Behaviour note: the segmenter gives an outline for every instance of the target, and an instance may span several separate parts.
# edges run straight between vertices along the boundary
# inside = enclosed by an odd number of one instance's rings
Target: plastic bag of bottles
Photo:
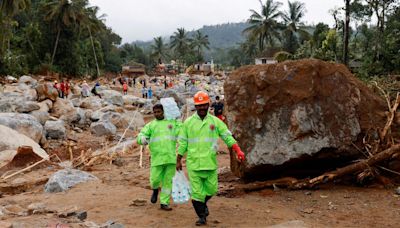
[[[164,111],[164,115],[167,120],[170,120],[179,118],[181,115],[181,114],[176,102],[175,102],[174,98],[170,97],[166,98],[162,98],[160,99],[160,103],[162,104]]]
[[[177,171],[174,177],[173,176],[172,196],[173,202],[176,204],[181,204],[189,202],[191,192],[189,183],[183,171]]]

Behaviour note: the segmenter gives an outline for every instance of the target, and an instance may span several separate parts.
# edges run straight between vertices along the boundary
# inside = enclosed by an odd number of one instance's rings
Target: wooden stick
[[[32,165],[25,168],[16,172],[5,177],[2,179],[4,180],[8,179],[23,172],[28,170],[46,161],[48,161],[47,159],[43,159],[33,164]]]
[[[70,157],[70,160],[72,163],[73,159],[73,155],[72,150],[71,143],[68,144],[68,149]]]
[[[141,146],[140,151],[139,166],[141,168],[143,168],[143,156],[144,146]]]
[[[396,111],[400,103],[399,102],[399,93],[397,93],[396,99],[394,105],[393,103],[393,107],[390,106],[388,107],[390,112],[387,118],[387,122],[384,128],[381,133],[380,138],[382,142],[385,138],[391,126],[396,113]],[[390,105],[390,102],[389,103]]]

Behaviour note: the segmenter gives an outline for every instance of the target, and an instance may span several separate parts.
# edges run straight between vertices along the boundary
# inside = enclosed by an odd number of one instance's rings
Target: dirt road
[[[394,194],[393,189],[384,189],[380,187],[363,188],[343,186],[326,186],[319,190],[313,191],[289,191],[281,189],[269,189],[249,194],[232,196],[228,198],[223,196],[216,196],[209,202],[210,214],[208,221],[208,227],[266,227],[278,224],[283,224],[278,227],[397,227],[400,222],[400,197]],[[138,155],[136,150],[134,153],[124,156],[120,167],[110,164],[96,165],[91,172],[101,180],[75,186],[67,192],[51,194],[43,192],[43,185],[37,186],[22,194],[14,195],[4,195],[0,200],[2,206],[12,205],[27,208],[30,203],[44,203],[46,210],[60,212],[72,207],[79,211],[86,211],[88,215],[85,224],[102,224],[111,220],[129,227],[192,227],[196,218],[194,211],[190,204],[178,205],[173,205],[173,210],[169,212],[161,211],[158,204],[154,205],[149,202],[151,192],[148,187],[148,162],[145,158],[145,168],[138,169]],[[3,215],[3,222],[13,223],[15,227],[46,227],[50,224],[67,223],[72,227],[87,227],[74,217],[60,218],[54,213],[45,213],[20,216]],[[219,154],[220,173],[224,173],[220,181],[220,188],[228,186],[234,186],[240,182],[228,172],[229,156],[226,152]],[[144,205],[133,205],[134,200],[138,202],[145,200]],[[49,173],[55,172],[48,169]]]

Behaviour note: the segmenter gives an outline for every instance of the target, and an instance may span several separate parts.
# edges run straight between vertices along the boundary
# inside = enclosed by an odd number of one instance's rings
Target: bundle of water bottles
[[[168,120],[170,120],[180,118],[181,114],[176,102],[175,101],[172,97],[167,97],[169,98],[162,98],[160,99],[160,103],[162,104],[164,111],[164,117]]]
[[[191,191],[189,183],[183,171],[177,171],[174,177],[173,176],[172,196],[173,202],[176,204],[181,204],[189,202],[191,194]]]

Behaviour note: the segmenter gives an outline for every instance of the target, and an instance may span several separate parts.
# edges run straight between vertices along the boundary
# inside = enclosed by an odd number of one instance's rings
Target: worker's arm
[[[179,132],[178,139],[178,151],[176,169],[178,170],[182,170],[182,163],[181,161],[183,156],[186,154],[188,145],[188,141],[187,128],[186,124],[182,124],[182,126]]]
[[[221,138],[230,149],[231,147],[233,151],[236,152],[237,156],[237,158],[239,161],[243,161],[245,160],[245,156],[243,152],[240,148],[236,141],[233,137],[231,132],[229,130],[224,122],[218,119],[217,119],[216,123],[219,135]]]
[[[151,136],[151,126],[152,122],[146,124],[142,129],[137,137],[137,143],[140,145],[147,145]]]

